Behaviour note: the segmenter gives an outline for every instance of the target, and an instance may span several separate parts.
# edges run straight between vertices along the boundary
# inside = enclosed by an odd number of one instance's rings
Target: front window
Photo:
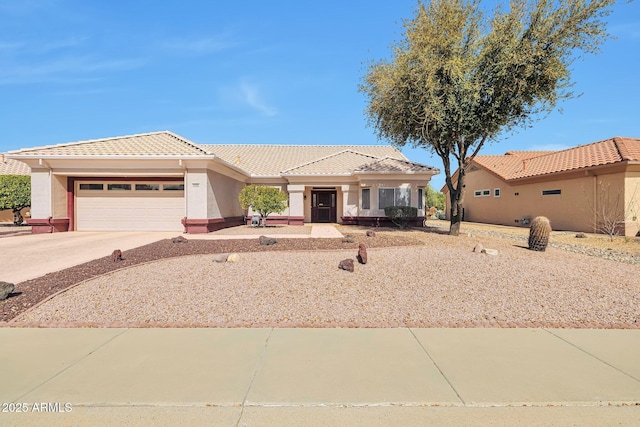
[[[366,210],[370,209],[370,189],[366,188],[368,189],[362,189],[362,208],[363,210],[367,209]]]
[[[418,203],[417,205],[418,209],[422,209],[424,208],[423,193],[424,189],[420,188],[418,190]]]
[[[379,209],[383,209],[389,206],[411,206],[411,192],[410,188],[379,188]]]

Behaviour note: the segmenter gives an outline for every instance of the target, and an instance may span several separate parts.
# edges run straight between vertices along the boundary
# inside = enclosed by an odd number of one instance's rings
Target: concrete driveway
[[[38,234],[4,237],[0,237],[0,281],[17,283],[38,277],[109,255],[116,249],[124,251],[164,239],[174,237],[180,234],[176,232],[68,232],[64,233]]]

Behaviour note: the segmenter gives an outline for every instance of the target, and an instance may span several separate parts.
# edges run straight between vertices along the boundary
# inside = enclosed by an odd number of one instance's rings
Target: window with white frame
[[[474,197],[487,197],[491,195],[491,190],[489,189],[484,189],[480,190],[475,190],[474,193]]]
[[[424,189],[420,188],[418,190],[418,201],[417,205],[418,209],[424,209],[424,199],[423,195]]]
[[[379,188],[378,206],[379,210],[389,206],[411,206],[411,192],[410,188],[406,188]]]
[[[499,196],[500,198],[500,188],[494,188],[494,197],[498,198]]]

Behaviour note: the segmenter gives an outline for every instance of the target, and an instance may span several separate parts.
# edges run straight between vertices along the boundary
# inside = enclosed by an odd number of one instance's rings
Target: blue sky
[[[67,142],[163,130],[170,130],[198,143],[349,144],[380,144],[364,115],[366,99],[357,89],[369,60],[388,57],[390,44],[402,36],[402,19],[412,17],[416,0],[241,1],[237,2],[183,0],[179,1],[114,0],[106,1],[66,0],[0,0],[0,151]],[[575,63],[573,77],[581,97],[561,103],[562,110],[483,149],[482,154],[501,154],[508,150],[560,149],[617,136],[640,137],[640,4],[621,1],[609,18],[609,32],[618,38],[605,43],[600,54]],[[442,168],[440,160],[425,150],[406,148],[402,151],[410,160]],[[442,173],[431,181],[437,189],[445,183]]]

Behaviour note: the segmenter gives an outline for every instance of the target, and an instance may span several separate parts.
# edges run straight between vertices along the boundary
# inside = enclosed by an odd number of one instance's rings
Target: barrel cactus
[[[529,249],[536,251],[545,251],[548,244],[551,230],[551,226],[549,221],[547,217],[542,216],[538,216],[532,220],[530,227],[529,237],[528,241]]]

